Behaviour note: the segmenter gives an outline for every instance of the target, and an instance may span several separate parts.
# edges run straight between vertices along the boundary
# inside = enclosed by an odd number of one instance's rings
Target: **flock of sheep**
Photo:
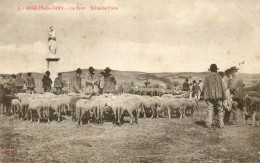
[[[50,122],[50,118],[56,116],[58,121],[62,121],[62,115],[69,115],[72,117],[72,121],[76,121],[78,125],[82,125],[84,119],[88,124],[91,119],[96,123],[102,123],[109,118],[116,124],[120,125],[125,115],[130,115],[130,123],[131,125],[135,119],[136,124],[140,116],[146,117],[150,113],[152,118],[157,118],[161,113],[169,118],[174,113],[181,119],[185,117],[188,110],[192,114],[196,109],[197,111],[198,101],[193,98],[191,99],[185,98],[181,95],[177,95],[165,94],[160,97],[158,96],[144,96],[129,94],[116,95],[110,94],[105,94],[97,96],[74,94],[69,94],[57,95],[47,92],[43,94],[33,94],[19,93],[9,99],[10,105],[6,103],[2,103],[6,109],[6,113],[13,114],[18,118],[25,119],[32,121],[37,120],[39,124],[43,118]]]

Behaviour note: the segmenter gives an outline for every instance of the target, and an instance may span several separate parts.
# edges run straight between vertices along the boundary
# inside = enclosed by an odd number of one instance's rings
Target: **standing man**
[[[202,80],[199,80],[199,84],[198,84],[200,89],[199,90],[198,96],[198,100],[200,100],[203,93],[203,85]]]
[[[62,78],[62,73],[58,73],[58,75],[55,79],[54,84],[55,89],[56,87],[56,93],[57,95],[62,94],[62,89],[64,86],[64,82]]]
[[[224,126],[223,117],[224,119],[223,106],[223,99],[224,101],[226,97],[225,94],[225,90],[223,82],[221,76],[217,73],[217,69],[218,69],[216,64],[211,64],[209,69],[211,72],[205,77],[203,91],[204,89],[204,98],[207,104],[208,117],[206,123],[209,129],[210,127],[211,129],[213,118],[214,109],[217,113],[218,111],[219,124],[220,128],[223,128]]]
[[[148,79],[143,83],[145,84],[145,88],[148,88],[148,86],[150,83],[148,80]]]
[[[246,95],[246,93],[244,89],[245,84],[244,84],[243,80],[239,77],[238,76],[238,70],[240,70],[236,67],[231,67],[230,69],[230,73],[232,77],[229,81],[228,86],[230,90],[230,92],[233,96],[233,106],[231,114],[231,119],[235,118],[236,120],[236,122],[243,121],[241,120],[245,118],[243,118],[242,113],[244,105],[244,98]]]
[[[99,80],[99,94],[103,94],[104,82],[104,77],[103,77],[105,73],[103,72],[99,73],[101,74],[101,76]]]
[[[98,93],[98,81],[96,76],[94,72],[95,69],[91,66],[90,68],[89,66],[89,73],[87,73],[86,84],[86,90],[87,94],[94,94]]]
[[[183,91],[189,91],[190,89],[188,81],[188,78],[186,78],[185,82],[183,84]]]
[[[110,72],[113,71],[108,67],[106,67],[104,75],[104,87],[103,89],[104,93],[113,93],[115,88],[116,83],[117,83],[114,77]]]
[[[200,90],[200,88],[198,84],[197,85],[196,80],[193,81],[192,92],[192,97],[196,97],[194,98],[199,99],[198,97],[200,96],[198,95]]]
[[[44,92],[50,92],[51,91],[51,87],[52,81],[50,77],[50,72],[48,71],[46,71],[45,74],[42,79],[43,89],[44,87]]]
[[[22,73],[19,73],[16,78],[15,81],[16,94],[17,93],[22,93],[23,91],[24,85],[26,84],[26,80],[23,78]]]
[[[16,75],[14,74],[12,74],[10,79],[8,83],[8,84],[10,88],[11,94],[14,95],[15,91],[15,83]]]
[[[80,77],[82,73],[82,71],[79,67],[75,72],[76,74],[73,76],[72,81],[72,89],[71,91],[75,93],[78,93],[82,94],[83,93],[81,89],[82,89],[81,82],[81,77]]]
[[[26,77],[27,83],[27,92],[30,94],[34,94],[35,85],[35,81],[33,77],[32,77],[30,72],[28,73],[27,74],[27,79]]]

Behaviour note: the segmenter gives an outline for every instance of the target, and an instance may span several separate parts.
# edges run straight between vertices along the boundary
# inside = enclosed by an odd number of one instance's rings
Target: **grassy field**
[[[234,125],[228,125],[221,129],[216,127],[212,129],[205,128],[203,124],[206,116],[206,110],[205,105],[200,104],[199,113],[181,120],[176,118],[168,119],[164,118],[154,119],[139,119],[139,124],[130,125],[126,116],[126,122],[121,126],[114,126],[111,122],[107,122],[102,125],[86,124],[82,126],[78,126],[68,118],[68,120],[64,120],[60,123],[54,120],[49,124],[42,122],[38,124],[34,122],[21,121],[9,116],[0,115],[0,162],[26,161],[31,162],[260,162],[260,127],[253,127],[250,125],[244,125],[240,126]],[[6,155],[6,148],[13,146],[17,149],[17,154],[13,157]]]

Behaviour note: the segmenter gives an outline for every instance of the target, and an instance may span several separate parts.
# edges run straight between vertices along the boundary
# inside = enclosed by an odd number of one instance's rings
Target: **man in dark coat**
[[[34,92],[35,85],[35,81],[33,77],[32,77],[30,72],[28,73],[27,74],[27,79],[26,77],[27,85],[27,91],[29,94],[33,94]]]
[[[44,89],[44,92],[50,92],[51,91],[51,87],[52,81],[50,77],[50,72],[48,71],[46,71],[45,74],[42,79],[42,84],[44,85],[42,85]]]
[[[190,89],[189,83],[188,82],[188,78],[186,78],[185,82],[183,84],[183,91],[189,91]]]
[[[225,89],[223,81],[221,77],[217,72],[217,68],[218,69],[216,64],[211,64],[209,69],[211,72],[205,77],[203,89],[204,93],[204,100],[206,101],[207,105],[208,117],[206,123],[209,128],[211,128],[212,124],[214,111],[218,112],[218,115],[220,128],[223,128],[224,126],[223,118],[224,118],[223,106],[223,102],[226,98]]]
[[[62,94],[62,89],[64,86],[64,82],[62,78],[62,74],[60,73],[58,73],[58,77],[56,77],[54,82],[54,86],[56,89],[56,93],[57,95]]]
[[[110,72],[113,71],[108,67],[106,67],[104,75],[104,84],[103,89],[104,93],[113,93],[115,89],[116,81],[114,77]]]
[[[74,72],[77,73],[73,76],[72,81],[71,91],[75,93],[81,93],[82,95],[82,89],[81,91],[82,87],[81,83],[81,79],[80,75],[82,74],[82,70],[79,68]]]

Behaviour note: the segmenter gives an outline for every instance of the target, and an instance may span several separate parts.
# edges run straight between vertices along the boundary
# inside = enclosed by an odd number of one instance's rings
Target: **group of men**
[[[112,70],[108,67],[102,72],[98,75],[95,74],[95,70],[92,66],[88,68],[88,72],[86,75],[86,79],[85,83],[82,83],[81,79],[82,71],[80,68],[77,69],[71,81],[71,92],[85,94],[93,94],[112,93],[115,91],[116,81],[114,77],[111,73]],[[27,73],[27,77],[23,77],[22,72],[17,75],[12,74],[10,79],[5,79],[5,76],[1,76],[0,81],[0,85],[2,85],[10,91],[11,92],[7,94],[11,94],[24,92],[25,89],[27,93],[34,93],[35,85],[35,80],[31,73]],[[44,92],[51,92],[52,84],[53,82],[49,75],[51,75],[49,71],[46,71],[42,79],[42,85]],[[65,83],[62,77],[62,73],[58,73],[56,79],[55,77],[54,83],[55,93],[58,94],[62,94],[63,92],[63,88],[65,85]],[[82,85],[85,84],[85,86]]]
[[[224,127],[224,114],[225,116],[225,122],[228,123],[232,122],[230,123],[236,123],[240,121],[238,118],[242,112],[244,103],[244,99],[246,95],[244,88],[245,84],[243,83],[242,79],[238,77],[238,67],[232,67],[228,69],[224,72],[218,72],[218,68],[216,64],[211,64],[209,70],[210,72],[205,78],[202,91],[203,93],[203,97],[206,102],[207,106],[208,116],[206,123],[210,129],[212,125],[214,112],[218,113],[219,127],[222,128]]]
[[[97,77],[99,76],[95,74],[95,70],[93,67],[89,67],[88,71],[89,71],[86,75],[86,86],[85,91],[82,85],[81,78],[82,71],[79,67],[75,72],[75,74],[72,79],[72,83],[71,86],[72,92],[77,93],[81,93],[85,92],[85,94],[94,94],[113,93],[115,90],[116,82],[115,78],[111,73],[112,70],[108,67],[101,72],[101,77]]]
[[[183,91],[185,92],[189,92],[189,96],[197,98],[199,101],[202,97],[202,93],[203,85],[202,80],[199,80],[198,84],[196,80],[193,80],[190,84],[188,78],[186,78],[184,83],[183,84]]]
[[[1,76],[0,81],[0,85],[4,87],[5,88],[7,92],[5,93],[10,94],[11,94],[23,92],[23,91],[25,88],[28,93],[33,93],[34,91],[35,85],[35,81],[33,77],[32,78],[32,73],[27,73],[27,76],[24,78],[22,73],[18,73],[17,75],[13,74],[12,74],[10,79],[5,79],[5,75]]]

